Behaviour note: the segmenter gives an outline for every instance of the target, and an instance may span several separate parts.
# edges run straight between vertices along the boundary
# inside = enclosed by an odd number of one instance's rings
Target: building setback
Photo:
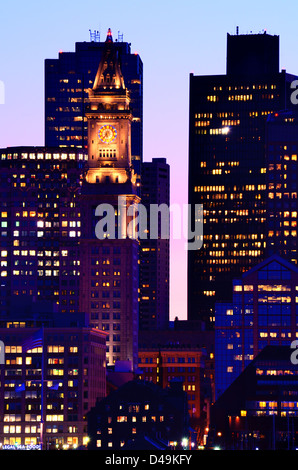
[[[203,204],[204,216],[204,243],[200,250],[188,252],[188,311],[190,319],[203,318],[208,326],[214,325],[214,305],[216,300],[229,301],[232,295],[232,278],[240,275],[262,260],[266,255],[266,158],[265,154],[266,132],[266,120],[269,114],[293,107],[290,98],[291,91],[290,84],[295,77],[289,74],[285,70],[279,71],[279,37],[266,34],[258,34],[240,35],[227,35],[227,67],[226,74],[209,76],[190,76],[189,135],[189,204]]]

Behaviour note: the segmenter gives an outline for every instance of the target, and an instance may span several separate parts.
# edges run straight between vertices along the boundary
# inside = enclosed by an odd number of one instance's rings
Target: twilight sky
[[[112,1],[92,0],[52,0],[48,2],[33,0],[3,0],[0,9],[0,80],[5,84],[5,103],[0,105],[0,148],[17,145],[44,145],[44,59],[57,58],[59,51],[74,51],[75,42],[89,41],[89,29],[100,31],[102,41],[106,36],[107,28],[111,28],[115,39],[121,32],[124,41],[130,42],[132,51],[140,53],[144,66],[144,161],[157,156],[165,156],[171,167],[171,204],[187,204],[189,72],[197,75],[224,74],[226,61],[226,33],[235,34],[237,25],[241,34],[262,32],[265,28],[269,34],[280,35],[280,67],[294,74],[298,73],[298,42],[297,21],[298,5],[296,0],[272,0],[241,2],[234,0],[203,2],[199,0],[116,0]],[[170,314],[172,319],[176,316],[185,320],[187,313],[187,254],[184,239],[171,241],[171,291]]]

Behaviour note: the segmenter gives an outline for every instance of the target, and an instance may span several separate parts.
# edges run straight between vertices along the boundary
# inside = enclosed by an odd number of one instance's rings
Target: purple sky
[[[165,156],[171,166],[171,203],[187,204],[188,141],[188,112],[189,74],[225,74],[226,46],[226,36],[228,32],[234,34],[238,25],[241,34],[262,32],[265,28],[269,34],[280,35],[280,67],[294,74],[298,72],[297,53],[297,20],[298,6],[296,1],[251,1],[245,3],[234,0],[201,3],[197,0],[172,1],[166,0],[116,0],[109,2],[90,0],[81,1],[69,0],[44,2],[15,0],[9,2],[1,3],[0,14],[0,80],[5,84],[5,103],[0,105],[0,147],[19,145],[44,145],[44,58],[57,58],[59,50],[72,52],[76,41],[89,41],[89,30],[100,30],[102,40],[106,35],[107,29],[111,27],[114,37],[118,37],[118,31],[124,35],[123,40],[131,43],[133,52],[139,52],[144,64],[144,160],[157,156]],[[182,240],[171,242],[171,317],[187,318],[186,283],[187,253]]]

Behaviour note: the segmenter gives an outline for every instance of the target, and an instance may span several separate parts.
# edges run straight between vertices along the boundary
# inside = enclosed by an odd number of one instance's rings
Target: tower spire
[[[116,43],[113,43],[112,33],[109,27],[103,53],[94,82],[93,90],[100,90],[101,93],[103,89],[110,89],[115,88],[120,90],[125,90],[125,86],[120,64],[119,55],[119,51],[117,47]]]
[[[111,28],[109,28],[107,33],[106,42],[113,42],[113,40]]]

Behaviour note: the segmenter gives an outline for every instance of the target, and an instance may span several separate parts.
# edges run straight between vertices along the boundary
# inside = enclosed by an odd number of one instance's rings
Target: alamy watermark
[[[298,89],[296,89],[298,86],[298,80],[293,80],[290,85],[291,90],[292,89],[294,89],[296,90],[292,92],[290,98],[292,104],[298,104]]]
[[[150,204],[149,209],[140,203],[135,203],[129,204],[126,196],[118,196],[118,207],[107,203],[99,204],[96,208],[95,215],[101,218],[96,224],[95,229],[95,234],[98,239],[102,240],[107,238],[112,239],[122,239],[129,238],[138,240],[151,239],[170,239],[170,233],[173,239],[185,239],[187,250],[197,250],[201,248],[203,243],[203,204],[194,204],[194,212],[192,206],[188,204],[181,205],[175,204],[169,206],[166,204]]]
[[[0,341],[0,364],[5,364],[5,346],[3,341],[1,339]]]
[[[295,340],[291,342],[291,349],[293,349],[295,350],[291,353],[290,360],[292,364],[297,365],[298,363],[298,340]]]

